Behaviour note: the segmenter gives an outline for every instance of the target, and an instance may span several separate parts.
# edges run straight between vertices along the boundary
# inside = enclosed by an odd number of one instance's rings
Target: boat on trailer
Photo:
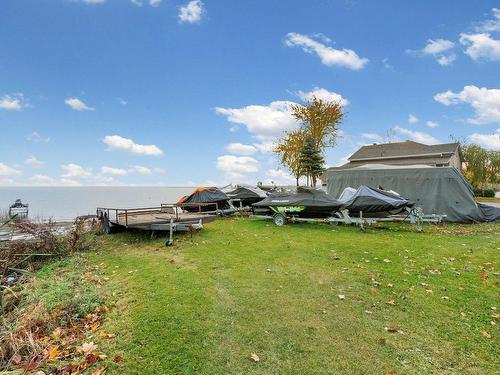
[[[299,187],[296,193],[274,193],[264,200],[253,205],[254,218],[272,219],[276,225],[280,226],[290,222],[324,222],[330,224],[357,224],[362,230],[365,225],[370,225],[380,222],[398,222],[402,221],[414,223],[419,227],[421,222],[442,223],[447,215],[425,215],[419,207],[415,207],[414,203],[400,196],[394,192],[390,192],[361,185],[358,189],[352,189],[345,191],[338,200],[331,197],[325,192],[318,189]]]
[[[331,197],[325,192],[321,190],[313,188],[299,186],[296,193],[292,192],[278,192],[270,194],[268,197],[256,203],[252,204],[252,210],[255,215],[267,215],[274,216],[278,215],[285,216],[292,216],[302,218],[325,218],[331,216],[337,211],[342,208],[342,203]]]

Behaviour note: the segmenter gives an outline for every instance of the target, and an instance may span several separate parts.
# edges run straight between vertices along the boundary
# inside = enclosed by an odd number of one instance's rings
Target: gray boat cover
[[[233,190],[226,192],[227,196],[232,199],[239,199],[266,198],[267,194],[261,189],[257,187],[254,187],[242,185],[237,185]]]
[[[363,185],[360,185],[355,192],[349,191],[353,194],[345,200],[342,207],[353,213],[359,213],[360,211],[370,213],[391,212],[401,210],[407,207],[413,207],[414,204],[408,200],[390,192]],[[345,196],[346,190],[344,190],[341,196]]]
[[[327,193],[333,197],[338,197],[346,187],[357,188],[362,185],[381,187],[385,190],[394,190],[423,209],[424,214],[447,214],[446,221],[467,223],[500,221],[500,209],[495,207],[476,203],[474,197],[472,189],[461,173],[455,167],[430,167],[426,166],[418,167],[412,166],[393,168],[389,166],[380,165],[375,168],[361,167],[349,169],[338,169],[332,168],[326,171]]]

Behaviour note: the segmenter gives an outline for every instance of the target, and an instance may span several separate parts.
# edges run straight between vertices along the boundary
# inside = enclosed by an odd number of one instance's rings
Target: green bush
[[[481,189],[475,188],[474,191],[474,195],[477,197],[486,197],[491,198],[495,197],[495,191],[492,189]]]

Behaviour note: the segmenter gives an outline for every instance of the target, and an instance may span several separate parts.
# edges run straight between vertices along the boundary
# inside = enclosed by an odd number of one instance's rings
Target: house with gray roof
[[[398,166],[413,165],[424,165],[436,167],[452,166],[456,168],[460,171],[462,168],[463,157],[459,143],[454,143],[429,145],[407,140],[408,141],[391,143],[366,145],[362,147],[349,157],[347,163],[332,169],[345,169],[357,167],[368,164],[381,164]]]

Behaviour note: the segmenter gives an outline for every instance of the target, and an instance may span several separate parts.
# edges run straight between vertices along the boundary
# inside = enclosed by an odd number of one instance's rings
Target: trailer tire
[[[280,213],[278,213],[273,216],[273,220],[274,224],[278,226],[282,226],[286,224],[287,223],[287,219],[286,216]]]

